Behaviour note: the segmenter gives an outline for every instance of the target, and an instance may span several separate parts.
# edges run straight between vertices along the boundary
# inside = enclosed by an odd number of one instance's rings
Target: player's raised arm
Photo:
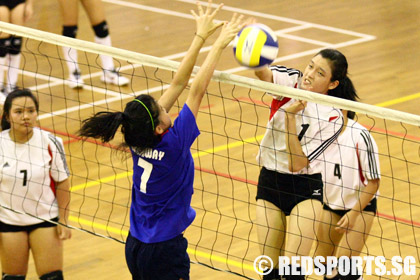
[[[164,107],[168,111],[170,110],[179,96],[188,84],[190,77],[198,55],[201,48],[208,37],[213,34],[215,30],[221,26],[224,22],[215,23],[214,19],[220,9],[222,8],[223,4],[221,4],[212,12],[211,5],[212,1],[209,0],[207,9],[204,11],[199,1],[197,4],[198,15],[195,11],[191,10],[191,12],[195,19],[197,27],[196,30],[195,35],[189,49],[181,62],[177,72],[169,87],[158,101],[158,103]]]
[[[198,116],[197,115],[201,102],[214,71],[217,63],[219,60],[222,52],[226,47],[234,38],[241,28],[243,28],[244,24],[242,21],[243,17],[236,14],[234,14],[230,22],[225,22],[223,26],[222,30],[220,34],[206,58],[192,84],[186,103],[194,115],[194,116]]]

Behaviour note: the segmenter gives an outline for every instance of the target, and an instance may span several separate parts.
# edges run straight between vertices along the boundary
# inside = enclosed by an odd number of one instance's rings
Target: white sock
[[[76,70],[80,72],[77,61],[78,61],[78,54],[76,49],[74,49],[67,47],[63,47],[64,58],[66,61],[68,68],[70,74],[74,73]]]
[[[17,84],[18,76],[20,68],[20,63],[21,55],[19,54],[15,55],[11,55],[10,53],[9,67],[8,76],[7,75],[8,81],[8,85],[9,89],[12,89]]]
[[[114,66],[113,58],[109,56],[101,55],[100,56],[102,63],[102,65],[104,70],[114,70],[115,67]],[[111,46],[111,38],[109,35],[103,38],[100,38],[96,36],[95,37],[95,42],[99,44],[107,46]]]

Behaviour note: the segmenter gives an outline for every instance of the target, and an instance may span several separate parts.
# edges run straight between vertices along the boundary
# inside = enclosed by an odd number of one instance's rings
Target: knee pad
[[[279,269],[275,268],[274,268],[271,272],[263,276],[263,280],[273,280],[278,279],[280,278],[279,273]]]
[[[340,280],[357,280],[362,279],[363,271],[357,271],[357,273],[356,274],[352,274],[352,267],[353,267],[350,263],[350,270],[349,274],[345,275],[340,274]]]
[[[108,36],[109,35],[109,31],[108,26],[106,20],[104,20],[104,21],[94,26],[93,27],[94,31],[96,36],[100,38],[104,38]]]
[[[20,53],[21,52],[22,42],[22,37],[14,36],[13,35],[10,39],[10,47],[8,53],[12,55],[16,55]]]
[[[76,38],[78,27],[77,25],[73,26],[63,26],[62,34],[63,36],[72,38]]]
[[[45,274],[40,277],[40,280],[63,280],[63,272],[60,270],[56,270],[58,271],[55,271]]]
[[[341,278],[339,277],[341,277],[338,273],[337,275],[331,278],[326,278],[328,277],[326,276],[325,274],[323,279],[326,280],[340,280]]]
[[[347,275],[340,275],[340,278],[338,279],[343,280],[357,280],[362,279],[362,275],[355,275],[349,274]]]
[[[0,39],[0,57],[4,58],[7,54],[9,50],[10,46],[10,38],[12,37],[7,37],[9,38],[4,38]]]
[[[289,271],[290,273],[291,274],[282,276],[282,279],[289,280],[305,280],[306,275],[292,275],[292,271],[293,271],[292,267],[294,267],[296,271],[299,273],[297,274],[302,274],[302,270],[300,266],[296,266],[296,267],[293,266],[295,265],[288,265],[289,267]]]
[[[11,275],[3,273],[2,274],[2,280],[25,280],[26,276],[24,275]]]

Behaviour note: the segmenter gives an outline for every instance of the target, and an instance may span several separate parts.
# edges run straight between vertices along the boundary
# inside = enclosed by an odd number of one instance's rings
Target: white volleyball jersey
[[[0,220],[5,223],[15,225],[30,225],[44,222],[36,217],[47,220],[58,217],[59,213],[55,192],[55,183],[63,181],[68,178],[69,173],[64,152],[63,144],[61,139],[45,131],[35,128],[33,128],[33,135],[29,141],[23,144],[17,143],[12,140],[9,135],[9,130],[2,131],[0,134],[0,206]]]
[[[359,200],[360,195],[367,184],[367,180],[380,179],[380,170],[378,154],[378,149],[374,139],[366,128],[349,118],[346,129],[331,146],[326,155],[325,172],[323,173],[324,183],[324,201],[331,209],[340,210],[345,210],[352,209]]]
[[[329,146],[336,139],[340,133],[343,125],[343,117],[340,110],[330,107],[314,103],[308,102],[305,109],[297,113],[296,117],[296,130],[304,153],[310,162],[309,166],[304,168],[298,172],[292,172],[295,174],[310,174],[321,173],[322,169],[322,163],[325,159],[323,153]],[[282,173],[290,173],[288,166],[288,156],[286,146],[285,117],[285,109],[297,100],[284,97],[280,98],[275,96],[272,102],[270,117],[264,137],[260,145],[260,149],[257,158],[259,164],[270,170]],[[297,88],[300,82],[302,74],[299,70],[287,68],[282,66],[273,66],[271,69],[274,83]]]

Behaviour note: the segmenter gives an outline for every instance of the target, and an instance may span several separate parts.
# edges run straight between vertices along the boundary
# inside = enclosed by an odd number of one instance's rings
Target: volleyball
[[[254,24],[244,27],[237,35],[233,43],[234,45],[233,49],[235,59],[242,65],[251,68],[257,68],[262,66],[271,64],[277,56],[278,50],[278,44],[277,37],[273,31],[268,27],[262,24]]]

